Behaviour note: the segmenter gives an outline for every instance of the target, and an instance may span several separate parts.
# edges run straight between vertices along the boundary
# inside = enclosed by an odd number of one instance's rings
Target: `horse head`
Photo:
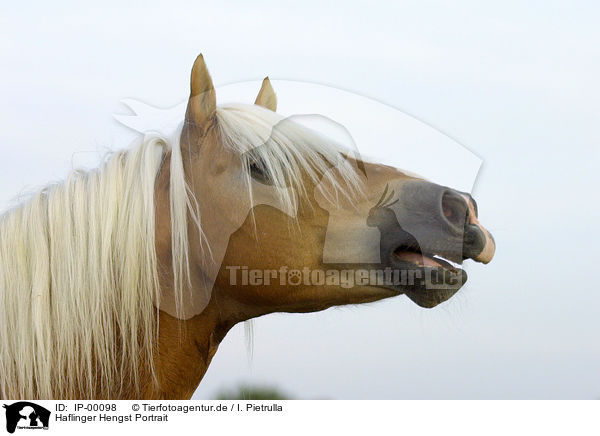
[[[404,294],[422,307],[432,307],[450,298],[466,281],[466,273],[459,267],[466,258],[485,263],[492,259],[496,247],[491,234],[479,223],[476,203],[470,195],[436,184],[395,168],[362,160],[309,130],[275,113],[277,100],[269,79],[265,80],[254,105],[237,105],[217,107],[215,91],[203,58],[199,56],[192,69],[191,92],[181,136],[181,147],[192,197],[198,202],[198,221],[201,232],[191,239],[190,254],[198,277],[191,279],[202,288],[193,290],[187,318],[197,315],[213,300],[225,298],[233,302],[239,317],[245,319],[275,311],[302,312],[320,310],[336,305],[367,302]],[[413,277],[407,281],[394,274],[383,280],[355,280],[352,287],[342,287],[335,277],[348,270],[365,272],[376,278],[380,272],[411,273]],[[167,295],[162,309],[176,315]]]

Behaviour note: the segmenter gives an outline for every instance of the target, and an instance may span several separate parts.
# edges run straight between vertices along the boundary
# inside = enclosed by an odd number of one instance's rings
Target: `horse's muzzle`
[[[465,258],[485,263],[491,262],[495,251],[495,242],[490,233],[479,223],[477,205],[473,198],[468,194],[422,180],[409,180],[392,187],[396,200],[379,203],[371,209],[367,224],[378,228],[381,234],[380,257],[382,265],[403,271],[415,272],[426,280],[416,281],[408,285],[393,286],[394,290],[401,291],[418,304],[425,307],[432,307],[448,299],[461,288],[467,279],[467,274],[460,267]]]

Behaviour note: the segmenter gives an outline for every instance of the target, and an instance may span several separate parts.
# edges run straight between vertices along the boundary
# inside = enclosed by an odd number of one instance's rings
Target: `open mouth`
[[[418,266],[419,267],[440,268],[457,274],[461,269],[462,259],[459,263],[451,259],[450,256],[444,257],[439,254],[428,254],[421,252],[418,248],[406,246],[400,246],[394,250],[393,254],[394,258],[400,261]]]
[[[392,256],[394,267],[402,271],[411,271],[415,274],[416,278],[413,282],[400,287],[409,298],[420,306],[428,308],[434,307],[450,298],[460,289],[467,279],[466,272],[461,268],[462,260],[457,256],[423,252],[418,247],[410,246],[399,246],[393,252]]]

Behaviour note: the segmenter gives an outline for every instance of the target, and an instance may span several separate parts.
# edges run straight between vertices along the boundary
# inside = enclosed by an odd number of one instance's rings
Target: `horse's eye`
[[[252,178],[261,183],[268,185],[272,185],[273,181],[271,176],[269,172],[265,167],[264,162],[260,161],[252,161],[249,166],[250,174]]]

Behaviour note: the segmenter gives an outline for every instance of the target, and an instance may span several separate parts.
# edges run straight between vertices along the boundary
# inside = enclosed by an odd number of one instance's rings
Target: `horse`
[[[221,341],[235,324],[276,312],[301,313],[325,310],[333,306],[366,303],[405,294],[420,306],[433,307],[452,297],[467,280],[461,265],[465,259],[486,263],[492,260],[496,245],[490,233],[479,223],[476,201],[469,194],[433,183],[405,171],[365,159],[312,130],[276,113],[277,97],[268,78],[264,80],[254,104],[216,105],[216,93],[202,54],[193,63],[189,98],[184,119],[172,138],[149,133],[125,150],[109,154],[97,169],[72,172],[65,181],[47,186],[0,216],[0,399],[189,399],[199,385]]]

